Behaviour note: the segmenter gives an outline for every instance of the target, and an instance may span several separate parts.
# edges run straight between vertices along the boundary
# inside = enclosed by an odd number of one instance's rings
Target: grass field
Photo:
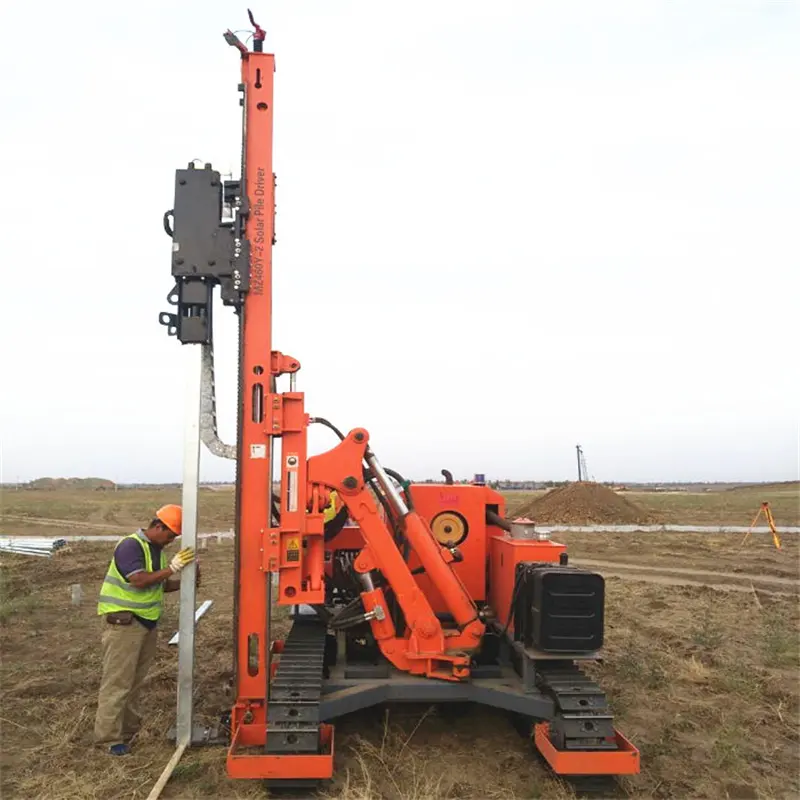
[[[623,782],[617,796],[644,798],[787,798],[800,796],[800,673],[798,588],[800,576],[798,535],[785,535],[783,551],[776,551],[767,535],[756,535],[742,548],[740,534],[569,534],[562,535],[574,563],[600,563],[607,578],[606,659],[593,670],[609,695],[619,726],[642,751],[642,774]],[[95,614],[95,598],[111,552],[110,543],[78,543],[49,560],[0,556],[0,719],[3,798],[145,798],[173,750],[164,735],[174,720],[177,651],[166,643],[177,624],[177,601],[170,596],[156,663],[150,674],[146,695],[152,711],[130,757],[118,760],[92,749],[91,734],[100,669],[100,623]],[[407,800],[442,798],[570,798],[570,788],[550,776],[527,741],[517,735],[503,713],[480,708],[391,707],[353,715],[337,723],[336,777],[320,798]],[[216,606],[197,627],[197,722],[213,722],[230,704],[232,544],[212,542],[202,555],[204,580],[197,601],[213,598]],[[73,521],[78,527],[41,525],[42,532],[87,531],[80,524],[117,525],[120,532],[145,522],[160,503],[173,498],[151,489],[36,499],[45,492],[9,492],[4,498],[5,528],[17,517]],[[188,752],[162,795],[167,798],[265,798],[261,785],[229,781],[224,774],[224,750],[209,747]],[[708,495],[708,506],[679,494],[651,495],[679,523],[719,514],[719,497]],[[229,527],[231,492],[204,491],[201,513],[213,529]],[[748,525],[763,494],[741,489],[727,500],[725,522]],[[82,583],[86,597],[80,608],[70,606],[70,584]],[[779,508],[788,514],[792,499],[767,496],[780,522]],[[287,623],[279,618],[272,633],[283,636]]]
[[[180,502],[180,490],[154,487],[113,491],[4,489],[0,511],[0,534],[56,536],[70,534],[114,533],[134,529],[149,522],[155,509],[167,502]],[[624,492],[625,497],[658,516],[663,523],[749,526],[763,501],[769,502],[778,526],[800,526],[800,483],[787,485],[698,493]],[[199,499],[201,531],[227,530],[233,527],[234,493],[231,487],[201,488]],[[542,492],[506,492],[509,514]]]
[[[661,522],[676,524],[696,524],[705,526],[724,525],[749,526],[763,501],[768,501],[778,526],[800,526],[800,483],[762,487],[744,487],[726,491],[684,492],[625,491],[620,495],[657,516]],[[543,492],[519,492],[505,493],[510,513]]]
[[[181,490],[153,487],[141,489],[121,489],[117,491],[58,490],[54,491],[22,489],[4,491],[0,516],[0,533],[55,536],[68,534],[114,533],[138,528],[151,520],[156,509],[166,503],[181,503]],[[201,530],[212,531],[229,529],[233,526],[234,503],[233,488],[223,487],[219,489],[200,489]]]

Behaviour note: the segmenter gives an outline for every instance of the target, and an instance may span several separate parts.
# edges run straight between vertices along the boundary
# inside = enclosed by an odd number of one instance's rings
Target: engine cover
[[[589,653],[600,649],[603,643],[604,629],[604,580],[601,575],[584,569],[548,564],[526,562],[517,566],[516,579],[517,585],[514,618],[515,639],[522,641],[524,645],[548,653]]]

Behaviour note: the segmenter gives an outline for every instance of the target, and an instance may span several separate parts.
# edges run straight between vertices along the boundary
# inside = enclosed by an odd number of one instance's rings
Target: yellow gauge
[[[466,538],[468,531],[467,521],[458,512],[446,511],[438,514],[432,519],[431,528],[434,536],[441,545],[451,547],[458,545]]]

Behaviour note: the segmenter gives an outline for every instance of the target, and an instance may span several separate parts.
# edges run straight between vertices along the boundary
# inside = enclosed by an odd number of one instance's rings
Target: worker
[[[191,548],[182,548],[168,561],[163,549],[182,534],[182,507],[170,504],[159,508],[148,528],[125,537],[116,545],[101,589],[97,612],[105,621],[102,637],[103,663],[94,733],[96,743],[107,748],[112,755],[127,755],[130,751],[130,742],[141,724],[141,713],[138,705],[143,683],[156,652],[157,624],[162,614],[164,593],[178,590],[180,585],[179,573],[196,558]]]
[[[341,500],[338,500],[338,494],[334,489],[330,493],[330,500],[328,505],[323,509],[323,519],[325,523],[332,521],[342,506]]]
[[[326,542],[331,541],[342,529],[347,523],[349,519],[349,512],[347,507],[343,502],[336,491],[333,489],[330,493],[330,499],[328,504],[323,510],[324,532],[324,537]]]

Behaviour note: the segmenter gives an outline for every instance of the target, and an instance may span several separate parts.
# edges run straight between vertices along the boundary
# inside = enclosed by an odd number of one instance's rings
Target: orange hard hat
[[[160,508],[156,513],[156,517],[167,527],[174,533],[180,537],[182,528],[182,510],[181,506],[173,504],[169,504]]]

